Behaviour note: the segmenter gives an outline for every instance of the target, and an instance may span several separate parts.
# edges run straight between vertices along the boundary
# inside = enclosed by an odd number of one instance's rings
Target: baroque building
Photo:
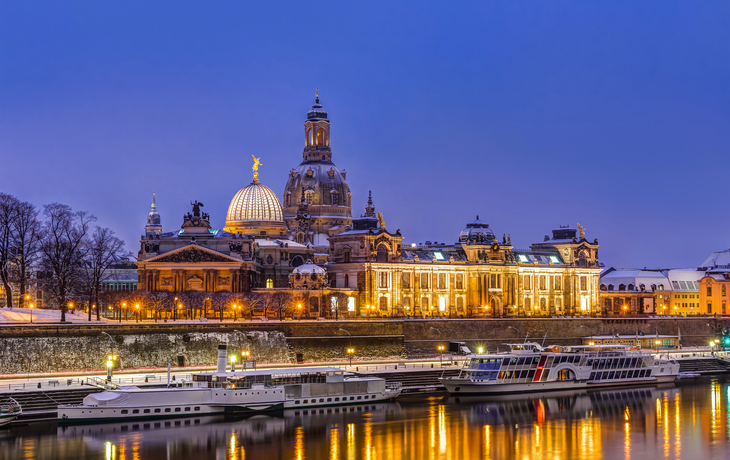
[[[342,314],[348,316],[512,316],[589,315],[598,312],[599,273],[598,242],[586,240],[584,229],[560,228],[528,249],[514,249],[509,235],[497,236],[487,223],[478,218],[466,224],[453,244],[427,243],[404,245],[400,229],[389,232],[369,193],[364,213],[353,219],[351,208],[352,198],[345,171],[333,164],[330,143],[331,123],[317,96],[304,124],[305,143],[301,163],[289,173],[282,200],[259,180],[260,159],[253,156],[253,181],[235,193],[227,212],[223,229],[214,228],[202,202],[191,202],[192,211],[185,214],[180,230],[164,233],[154,196],[138,255],[139,288],[152,291],[257,292],[289,292],[295,300],[299,317],[316,317]]]

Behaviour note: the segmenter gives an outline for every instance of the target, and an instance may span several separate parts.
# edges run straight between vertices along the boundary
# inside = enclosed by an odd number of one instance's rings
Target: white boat
[[[674,382],[679,372],[679,364],[673,360],[654,357],[651,353],[622,345],[569,346],[553,346],[544,348],[536,343],[507,344],[511,351],[504,353],[468,355],[458,376],[439,379],[450,394],[493,394],[516,393],[631,386]]]
[[[8,401],[0,405],[0,427],[10,424],[14,420],[22,413],[22,409],[20,405],[16,400],[12,398],[8,398]]]
[[[293,408],[308,409],[318,407],[367,403],[392,400],[400,394],[400,384],[391,384],[378,377],[361,377],[333,367],[290,368],[231,372],[226,371],[226,344],[219,345],[218,370],[214,372],[196,374],[190,382],[167,388],[113,387],[107,386],[107,391],[88,395],[80,405],[58,405],[58,418],[60,423],[77,423],[118,420],[163,418],[266,411]]]

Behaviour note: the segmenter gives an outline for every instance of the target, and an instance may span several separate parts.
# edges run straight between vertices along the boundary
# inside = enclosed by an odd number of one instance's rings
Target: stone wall
[[[173,323],[104,325],[30,326],[0,326],[0,374],[95,370],[104,370],[106,356],[111,352],[120,356],[123,368],[165,367],[169,356],[176,366],[178,356],[183,356],[188,366],[215,366],[218,342],[229,342],[230,353],[239,355],[245,348],[258,363],[295,363],[298,353],[307,362],[347,360],[346,347],[355,347],[354,360],[398,359],[436,354],[438,344],[451,340],[465,342],[474,352],[481,346],[487,351],[495,351],[505,342],[523,341],[527,333],[532,340],[547,344],[579,345],[581,336],[644,333],[649,336],[656,333],[676,335],[680,331],[683,346],[706,345],[715,332],[707,323],[719,328],[730,325],[728,321],[711,318],[627,319],[470,319],[444,320],[331,321],[216,323],[177,324]]]

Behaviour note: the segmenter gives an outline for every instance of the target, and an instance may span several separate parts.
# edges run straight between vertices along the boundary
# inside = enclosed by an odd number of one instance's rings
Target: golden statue
[[[581,226],[581,224],[577,223],[578,228],[580,232],[580,237],[581,239],[585,239],[585,227]]]
[[[258,169],[261,164],[260,162],[260,158],[261,157],[257,158],[253,155],[252,154],[253,161],[254,159],[254,164],[252,168],[254,172],[253,171],[253,176],[254,182],[258,182]]]
[[[379,223],[379,227],[384,230],[385,228],[385,226],[382,214],[381,212],[377,212],[377,215]]]
[[[254,172],[255,171],[258,171],[259,166],[261,165],[260,161],[260,157],[258,158],[257,158],[253,155],[252,154],[253,161],[254,159],[254,164],[252,168]]]

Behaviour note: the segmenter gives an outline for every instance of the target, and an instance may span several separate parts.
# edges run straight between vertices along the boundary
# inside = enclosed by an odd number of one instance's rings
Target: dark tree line
[[[11,195],[0,193],[0,277],[5,295],[5,306],[14,307],[14,290],[18,289],[19,307],[25,306],[29,285],[34,281],[39,284],[46,298],[61,309],[61,321],[65,321],[65,316],[71,302],[80,301],[88,305],[89,319],[92,313],[91,305],[100,306],[101,283],[114,274],[113,266],[125,256],[124,242],[115,236],[112,230],[91,225],[97,220],[94,216],[84,211],[75,211],[67,205],[54,203],[43,206],[42,212],[30,203],[21,201]],[[98,320],[99,314],[98,307],[96,313]]]

